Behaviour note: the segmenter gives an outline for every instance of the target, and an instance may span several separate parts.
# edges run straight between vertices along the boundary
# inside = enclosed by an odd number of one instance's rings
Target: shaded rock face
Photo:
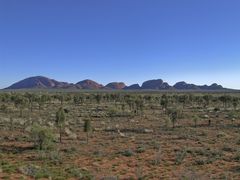
[[[141,88],[139,84],[135,84],[128,86],[123,89],[130,90],[140,90]]]
[[[59,82],[55,80],[51,79],[41,76],[37,76],[35,77],[31,77],[18,82],[7,88],[8,89],[26,89],[43,88],[64,88],[71,87],[71,84],[63,82]]]
[[[84,80],[77,83],[76,86],[81,89],[99,89],[103,88],[103,85],[100,84],[94,81],[87,79],[88,80]]]
[[[120,90],[125,88],[126,87],[125,83],[121,82],[113,82],[108,84],[104,87],[107,89],[111,89]]]
[[[187,84],[187,83],[183,81],[181,82],[176,83],[173,87],[176,89],[181,90],[196,90],[200,89],[197,85],[191,84]]]
[[[156,80],[151,80],[147,81],[142,84],[142,89],[146,89],[161,90],[169,89],[173,88],[167,83],[165,81],[164,83],[162,79],[158,79]]]

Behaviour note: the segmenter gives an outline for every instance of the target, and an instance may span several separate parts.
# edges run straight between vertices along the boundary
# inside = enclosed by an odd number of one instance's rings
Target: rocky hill
[[[168,90],[173,88],[169,85],[169,84],[165,82],[161,79],[156,79],[158,80],[152,80],[146,81],[143,83],[141,88],[143,89],[156,90]]]
[[[134,85],[127,86],[123,89],[127,90],[140,90],[141,88],[142,87],[138,84],[132,84]]]
[[[16,83],[5,89],[88,89],[97,90],[101,89],[116,90],[191,90],[210,91],[229,90],[215,83],[209,86],[207,85],[201,85],[189,84],[183,81],[177,83],[173,86],[169,85],[168,83],[163,81],[162,79],[150,80],[146,81],[140,86],[139,84],[135,84],[128,86],[126,86],[126,84],[122,82],[114,82],[110,83],[105,86],[99,83],[92,80],[87,79],[79,82],[75,84],[71,83],[57,81],[43,76],[37,76],[33,77],[27,78]]]
[[[94,81],[88,79],[86,80],[81,81],[77,83],[76,82],[76,87],[80,89],[102,89],[104,86]]]
[[[113,82],[108,84],[104,87],[107,89],[111,89],[120,90],[125,88],[126,87],[125,83],[121,82]]]
[[[176,83],[173,87],[176,89],[183,90],[199,90],[200,88],[200,87],[194,84],[187,84],[187,83],[183,81],[181,82]]]
[[[53,79],[50,79],[46,77],[40,76],[35,76],[37,77],[33,77],[27,78],[16,83],[15,83],[6,89],[39,89],[57,88],[71,88],[72,86],[71,84],[64,82],[60,82]]]

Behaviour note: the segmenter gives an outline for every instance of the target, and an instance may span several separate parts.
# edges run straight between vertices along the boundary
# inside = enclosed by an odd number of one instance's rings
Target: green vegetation
[[[43,127],[39,125],[35,125],[32,127],[31,134],[31,139],[33,140],[34,144],[37,148],[37,149],[42,150],[48,150],[53,148],[54,144],[54,136],[53,132],[49,129],[45,127]]]
[[[167,179],[171,177],[178,177],[174,173],[176,169],[185,175],[179,175],[179,177],[189,177],[186,172],[189,166],[202,173],[207,165],[209,170],[206,174],[205,179],[213,178],[220,179],[226,168],[234,178],[239,179],[239,173],[236,169],[240,158],[239,151],[240,145],[239,141],[240,113],[239,107],[240,97],[238,93],[190,93],[158,92],[99,91],[63,92],[40,92],[0,92],[0,179],[15,177],[30,177],[36,179],[103,179],[109,177],[115,177],[119,179]]]

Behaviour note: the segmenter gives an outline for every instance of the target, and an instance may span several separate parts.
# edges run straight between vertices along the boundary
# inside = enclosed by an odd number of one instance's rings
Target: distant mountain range
[[[94,81],[89,79],[81,81],[75,84],[71,83],[56,81],[56,80],[41,76],[37,76],[33,77],[27,78],[16,83],[5,89],[13,89],[11,90],[20,89],[76,89],[97,90],[103,89],[108,90],[192,90],[207,91],[230,90],[230,89],[225,88],[215,83],[209,86],[207,85],[203,85],[201,86],[193,84],[189,84],[183,81],[177,83],[173,86],[169,85],[168,83],[163,81],[162,79],[151,80],[144,82],[141,87],[139,84],[135,84],[128,86],[125,83],[121,82],[112,82],[108,84],[105,86]]]

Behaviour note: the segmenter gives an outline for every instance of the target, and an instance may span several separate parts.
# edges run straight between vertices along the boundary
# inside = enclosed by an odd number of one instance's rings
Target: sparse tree
[[[234,111],[230,111],[228,114],[228,117],[231,121],[233,126],[235,119],[236,121],[237,115],[235,111]]]
[[[9,130],[12,131],[14,130],[14,122],[12,117],[10,117],[9,126]]]
[[[195,129],[197,127],[197,123],[199,119],[200,118],[196,115],[193,116],[194,125]]]
[[[33,112],[33,103],[36,99],[36,98],[35,94],[29,93],[27,91],[27,94],[26,92],[24,96],[28,99],[29,107],[30,112]]]
[[[204,108],[208,107],[210,102],[210,96],[209,95],[205,95],[201,98],[203,98],[204,102],[203,101]]]
[[[235,110],[236,110],[239,103],[239,102],[238,98],[233,98],[232,102],[234,109]]]
[[[59,136],[60,134],[59,139],[60,143],[62,143],[62,139],[63,129],[65,125],[65,117],[66,119],[65,114],[65,112],[63,108],[61,107],[56,113],[56,124],[59,129]]]
[[[224,108],[226,109],[227,108],[227,104],[231,101],[231,96],[227,95],[222,95],[224,96],[220,96],[219,99],[223,104]]]
[[[84,122],[84,131],[86,134],[86,138],[87,136],[86,141],[87,139],[87,145],[89,141],[89,133],[91,130],[91,120],[90,119],[86,119]]]
[[[186,95],[182,95],[178,97],[178,102],[181,103],[183,108],[185,108],[185,106],[188,101],[188,96]]]
[[[50,100],[50,96],[44,94],[42,95],[37,98],[37,102],[39,106],[39,110],[40,112],[42,108],[46,102]]]
[[[5,104],[2,104],[0,108],[0,112],[1,111],[4,113],[6,113],[8,108]]]
[[[137,114],[139,113],[140,110],[142,116],[143,112],[144,105],[143,101],[141,99],[137,99],[136,101],[135,99],[135,102]]]
[[[98,95],[95,95],[95,96],[96,101],[99,105],[102,99],[102,96],[100,94],[96,94]]]
[[[20,112],[20,117],[24,116],[23,115],[23,110],[25,107],[27,103],[27,99],[19,95],[17,96],[16,96],[13,98],[15,106],[15,107],[19,108]]]
[[[171,121],[173,126],[171,127],[175,128],[175,125],[177,121],[178,115],[179,114],[177,109],[169,109],[168,111],[168,115]]]
[[[168,97],[165,95],[164,94],[161,98],[161,100],[160,105],[161,105],[163,110],[166,110],[168,108],[169,100],[168,102]]]

